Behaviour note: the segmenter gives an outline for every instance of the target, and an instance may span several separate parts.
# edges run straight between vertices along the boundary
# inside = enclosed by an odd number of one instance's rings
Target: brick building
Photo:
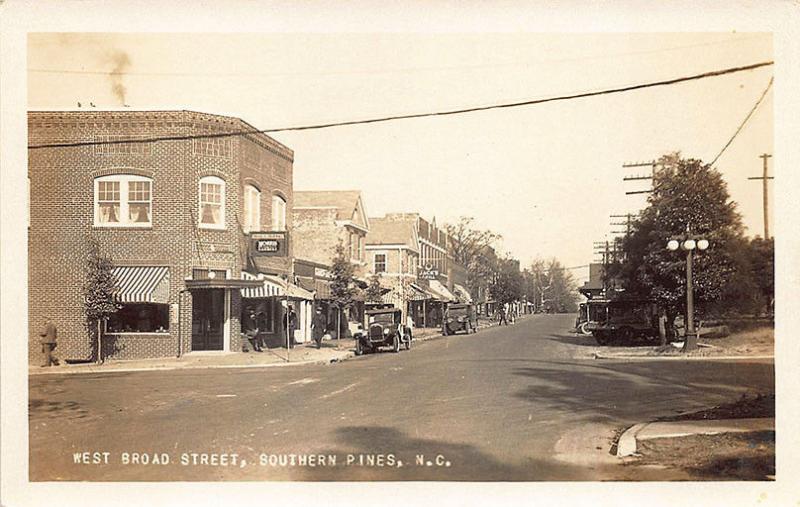
[[[341,243],[355,268],[356,276],[362,277],[366,273],[365,238],[370,229],[370,223],[365,212],[360,191],[296,191],[294,195],[294,203],[292,208],[294,253],[297,258],[308,260],[325,265],[330,265],[337,245]]]
[[[84,267],[89,241],[94,239],[116,267],[117,296],[123,307],[108,324],[102,356],[120,359],[174,356],[197,350],[239,351],[242,347],[240,334],[243,294],[254,291],[274,322],[280,310],[272,300],[288,286],[283,280],[292,273],[291,244],[287,238],[291,220],[293,151],[264,134],[210,137],[197,136],[256,130],[241,119],[186,111],[79,111],[71,112],[30,112],[28,118],[29,145],[34,146],[58,143],[74,145],[29,149],[30,226],[29,234],[29,361],[36,363],[40,353],[36,331],[46,316],[58,325],[58,358],[84,361],[97,357],[82,314]],[[178,137],[182,139],[148,141],[160,137]],[[243,269],[259,275],[258,279],[243,274]],[[270,283],[264,281],[264,274],[274,277]]]

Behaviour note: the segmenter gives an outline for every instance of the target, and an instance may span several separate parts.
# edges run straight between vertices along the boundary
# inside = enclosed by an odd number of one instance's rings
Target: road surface
[[[771,361],[613,361],[592,359],[587,352],[596,345],[591,338],[569,333],[574,315],[535,315],[518,321],[515,325],[486,329],[477,334],[445,337],[416,345],[409,351],[364,356],[337,364],[260,369],[207,369],[30,377],[30,477],[31,481],[71,480],[123,481],[218,480],[462,480],[473,481],[624,480],[687,479],[679,472],[623,465],[608,452],[616,432],[635,423],[738,399],[742,393],[774,393],[774,368]]]

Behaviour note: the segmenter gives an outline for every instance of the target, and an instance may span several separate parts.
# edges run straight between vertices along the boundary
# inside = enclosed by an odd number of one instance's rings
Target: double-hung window
[[[286,202],[280,195],[273,195],[272,200],[272,231],[286,231]]]
[[[246,185],[244,192],[244,232],[260,231],[260,192],[254,185]]]
[[[111,175],[95,178],[94,183],[94,226],[99,227],[152,227],[152,180],[146,177],[133,175]]]
[[[207,176],[200,179],[199,194],[199,221],[198,225],[200,228],[217,229],[225,229],[225,182],[221,178],[214,176]]]
[[[375,254],[374,259],[374,271],[376,274],[386,272],[386,254]]]

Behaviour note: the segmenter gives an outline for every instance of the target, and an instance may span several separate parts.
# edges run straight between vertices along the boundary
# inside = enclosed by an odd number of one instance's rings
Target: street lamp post
[[[683,350],[684,352],[693,350],[697,348],[697,337],[694,324],[693,271],[693,253],[695,249],[700,250],[707,250],[710,241],[691,234],[687,226],[687,233],[681,236],[677,236],[670,239],[667,244],[667,249],[671,251],[675,251],[681,248],[687,252],[686,263],[686,321],[685,340]]]

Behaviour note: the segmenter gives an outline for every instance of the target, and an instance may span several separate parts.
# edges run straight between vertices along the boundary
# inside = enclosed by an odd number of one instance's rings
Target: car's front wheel
[[[405,346],[406,350],[410,350],[412,341],[412,336],[411,334],[407,334],[406,337]]]
[[[360,339],[356,339],[355,356],[359,356],[363,355],[364,352],[362,344]]]
[[[401,338],[399,334],[395,336],[393,340],[393,352],[397,353],[398,352],[400,351],[400,344]]]

